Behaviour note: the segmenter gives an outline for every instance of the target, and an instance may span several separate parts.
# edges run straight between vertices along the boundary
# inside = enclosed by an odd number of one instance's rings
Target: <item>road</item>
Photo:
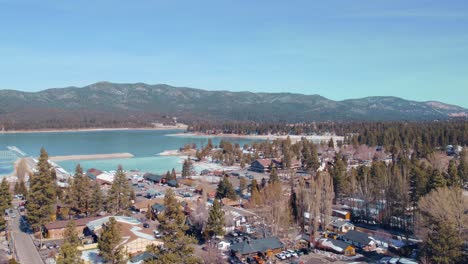
[[[13,238],[18,258],[20,263],[35,264],[44,264],[36,248],[36,247],[31,238],[30,235],[24,232],[20,228],[20,220],[21,216],[18,210],[15,210],[16,216],[12,222],[11,231]],[[14,205],[17,206],[17,204]]]

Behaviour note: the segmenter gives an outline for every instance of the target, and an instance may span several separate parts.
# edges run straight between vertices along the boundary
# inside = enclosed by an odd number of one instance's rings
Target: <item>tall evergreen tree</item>
[[[278,174],[276,169],[277,168],[273,166],[271,170],[270,175],[269,182],[271,183],[275,183],[279,182],[279,179]]]
[[[262,201],[262,198],[259,189],[259,187],[256,180],[254,178],[251,183],[251,194],[250,201],[252,205],[256,206],[261,205]]]
[[[241,194],[242,194],[247,187],[247,182],[246,177],[241,177],[239,180],[239,190]]]
[[[54,181],[51,174],[51,167],[48,161],[48,155],[45,149],[42,147],[37,166],[37,172],[30,178],[30,190],[29,190],[26,208],[28,213],[28,219],[33,227],[37,230],[50,221],[55,212],[54,207],[56,200],[56,190]]]
[[[23,179],[21,179],[15,183],[14,192],[15,194],[19,194],[23,195],[23,197],[27,198],[28,191],[25,183]]]
[[[451,186],[461,186],[462,184],[462,183],[459,176],[457,167],[454,160],[450,160],[448,168],[448,185]]]
[[[0,186],[0,231],[1,231],[5,230],[6,226],[6,222],[4,218],[4,211],[7,209],[11,207],[12,202],[12,198],[9,189],[9,185],[5,178],[3,178],[1,183]]]
[[[193,173],[193,165],[191,161],[190,162],[190,157],[184,161],[182,171],[182,176],[183,178],[191,176]]]
[[[100,187],[99,184],[95,183],[92,188],[92,193],[90,207],[90,213],[94,215],[95,215],[103,211],[104,209],[104,198]]]
[[[222,236],[224,233],[224,212],[221,207],[221,204],[218,199],[215,199],[211,208],[209,212],[208,220],[204,231],[204,235],[205,239],[209,239],[215,236]]]
[[[433,232],[429,234],[424,246],[423,251],[423,255],[425,256],[434,263],[447,264],[458,263],[462,263],[461,261],[463,241],[459,236],[457,230],[449,223],[441,222],[436,225]]]
[[[83,174],[83,171],[79,163],[76,167],[74,176],[70,187],[69,194],[69,199],[66,199],[71,203],[70,205],[73,209],[79,213],[83,213],[87,215],[90,213],[90,208],[92,201],[92,190],[91,186],[92,184],[89,178]]]
[[[218,184],[217,190],[216,193],[216,198],[219,199],[226,198],[226,197],[233,200],[237,199],[237,196],[235,192],[234,188],[232,184],[227,177],[224,177]]]
[[[145,263],[157,264],[176,263],[180,263],[195,264],[202,263],[200,259],[194,255],[194,247],[191,245],[197,241],[192,237],[185,234],[188,229],[184,213],[179,202],[178,202],[172,189],[167,189],[164,200],[165,207],[165,211],[157,216],[160,223],[159,229],[166,235],[163,238],[164,248],[152,246],[147,247],[147,251],[158,255],[157,260],[146,261]]]
[[[114,217],[110,217],[108,222],[104,225],[100,236],[98,240],[98,245],[99,253],[103,258],[107,262],[114,264],[122,264],[127,263],[125,260],[125,254],[122,246],[119,245],[122,239],[122,236],[120,230],[120,224],[116,221]]]
[[[76,248],[80,245],[80,241],[76,232],[76,227],[75,222],[72,220],[68,222],[68,223],[64,233],[64,242],[61,247],[58,256],[57,260],[57,264],[81,264],[85,262],[81,258],[81,252]]]
[[[112,212],[117,214],[126,215],[131,206],[132,189],[129,183],[123,170],[122,166],[119,165],[116,173],[110,190],[107,197],[107,211]]]
[[[429,181],[428,184],[429,184],[428,188],[428,192],[435,189],[446,186],[446,181],[439,170],[435,169],[433,169],[431,174],[430,175]]]
[[[458,168],[458,174],[461,179],[463,182],[467,182],[468,180],[468,150],[464,149],[466,150],[463,150],[460,156],[460,160]]]
[[[9,190],[9,183],[7,182],[5,177],[4,177],[1,182],[0,187],[0,215],[4,213],[5,210],[11,207],[12,202],[12,198],[11,194]]]

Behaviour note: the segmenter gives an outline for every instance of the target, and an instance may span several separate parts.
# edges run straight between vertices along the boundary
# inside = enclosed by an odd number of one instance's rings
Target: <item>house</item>
[[[269,172],[271,168],[272,162],[272,160],[270,159],[257,159],[251,163],[249,170],[262,173]]]
[[[134,255],[146,251],[146,247],[151,245],[158,246],[162,245],[163,243],[155,238],[153,233],[151,229],[145,228],[143,227],[141,222],[136,219],[131,217],[119,216],[108,216],[103,218],[92,221],[87,224],[87,228],[92,232],[99,238],[103,226],[108,223],[110,217],[114,217],[119,226],[122,237],[120,244],[129,255]]]
[[[234,230],[240,227],[246,227],[247,229],[247,225],[255,223],[255,222],[258,218],[258,216],[254,213],[250,211],[243,208],[240,208],[224,205],[222,209],[225,213],[225,231],[229,232]]]
[[[345,242],[352,245],[356,246],[358,248],[365,249],[363,250],[368,250],[372,249],[376,247],[376,243],[375,242],[368,234],[361,232],[353,230],[350,230],[342,237]]]
[[[165,208],[166,208],[164,204],[160,203],[154,203],[151,207],[154,215],[157,215],[163,212],[164,212]]]
[[[152,173],[147,173],[142,177],[148,181],[153,183],[154,184],[161,183],[165,183],[166,180],[164,176],[160,175],[150,174]]]
[[[355,248],[351,245],[343,241],[333,239],[329,238],[323,238],[318,241],[317,246],[319,248],[335,252],[336,253],[342,254],[346,256],[353,256],[357,253],[355,253]]]
[[[332,214],[332,216],[340,218],[346,220],[350,220],[351,218],[351,213],[349,211],[339,210],[333,209]]]
[[[115,174],[107,172],[104,172],[96,176],[96,180],[102,182],[112,184],[114,180],[115,176]]]
[[[227,250],[230,246],[231,244],[229,242],[221,241],[217,244],[217,248],[224,251],[225,250]]]
[[[221,200],[221,204],[224,205],[235,207],[240,207],[242,204],[242,200],[234,200],[227,198],[222,198]]]
[[[178,182],[175,180],[171,180],[167,182],[167,185],[171,187],[178,187]]]
[[[52,239],[63,239],[65,230],[66,230],[68,223],[73,220],[58,220],[60,221],[56,221],[46,224],[44,227],[44,231],[46,235],[47,238]],[[75,230],[78,235],[79,235],[83,234],[84,230],[89,222],[97,220],[104,217],[101,216],[99,217],[92,217],[76,219],[74,220],[75,224]]]
[[[248,239],[243,241],[239,243],[233,244],[230,247],[231,252],[239,257],[246,257],[256,255],[260,252],[266,255],[270,255],[278,253],[282,251],[285,246],[278,238],[274,237],[267,237],[269,238],[252,239]]]
[[[155,205],[155,200],[145,200],[138,202],[133,205],[132,208],[133,210],[138,211],[142,213],[146,213],[148,211],[148,207],[151,207],[154,203]]]
[[[155,238],[152,229],[144,228],[140,222],[137,226],[133,223],[124,222],[118,221],[120,225],[120,229],[122,236],[122,241],[121,245],[126,249],[127,254],[132,255],[147,251],[146,250],[147,246],[152,245],[158,246],[163,244],[163,242],[158,240]]]
[[[333,221],[329,224],[329,228],[333,230],[333,232],[341,234],[343,234],[355,229],[355,226],[351,223],[347,221],[341,220],[338,219]]]
[[[103,172],[97,169],[93,168],[87,170],[86,174],[90,179],[95,180],[96,180],[98,175],[102,174]]]

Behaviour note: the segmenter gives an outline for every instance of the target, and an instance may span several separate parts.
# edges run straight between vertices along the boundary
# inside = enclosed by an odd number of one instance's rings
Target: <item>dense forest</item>
[[[226,134],[257,135],[279,134],[286,135],[304,135],[323,134],[328,133],[345,136],[345,144],[365,144],[371,146],[394,146],[402,148],[426,148],[430,149],[440,147],[444,147],[448,144],[459,145],[468,145],[468,121],[435,121],[431,122],[324,122],[302,123],[297,124],[279,123],[233,122],[228,122],[224,123],[218,122],[200,122],[189,126],[188,131],[212,134],[217,134],[222,133]]]

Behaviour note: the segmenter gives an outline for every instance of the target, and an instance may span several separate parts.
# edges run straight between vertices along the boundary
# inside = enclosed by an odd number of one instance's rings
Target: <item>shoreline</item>
[[[51,161],[57,162],[72,160],[93,160],[106,159],[127,158],[133,158],[134,156],[133,154],[129,153],[112,153],[108,154],[100,154],[80,155],[73,155],[53,156],[48,159]]]
[[[162,131],[167,130],[185,130],[187,126],[185,124],[180,126],[149,127],[129,128],[89,128],[67,129],[43,129],[21,130],[12,130],[0,131],[0,135],[3,134],[17,134],[38,133],[55,133],[78,132],[90,132],[111,131],[115,131],[148,130]]]
[[[175,133],[173,134],[169,134],[165,136],[184,137],[192,137],[197,138],[195,137],[212,138],[218,137],[233,138],[256,139],[262,140],[266,140],[271,139],[271,140],[278,139],[285,139],[289,136],[293,142],[299,140],[304,137],[310,140],[328,140],[332,137],[335,142],[338,140],[343,140],[344,138],[343,136],[331,135],[252,135],[230,134],[215,134],[193,133]]]

